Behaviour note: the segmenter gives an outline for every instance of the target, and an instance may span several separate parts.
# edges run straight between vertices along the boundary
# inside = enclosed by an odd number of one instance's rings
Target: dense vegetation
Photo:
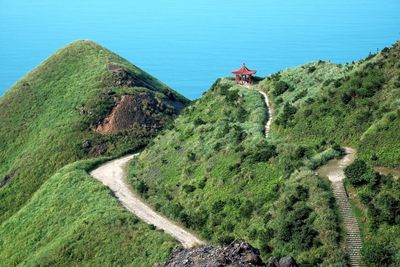
[[[362,234],[364,238],[364,242],[362,252],[363,260],[367,266],[397,266],[400,261],[400,198],[399,194],[400,190],[400,181],[390,176],[387,176],[377,173],[362,160],[357,160],[345,169],[345,173],[347,177],[348,188],[351,193],[353,205],[357,211],[358,219],[362,224]]]
[[[332,194],[329,189],[330,185],[328,180],[322,180],[316,176],[309,170],[302,170],[293,173],[289,180],[286,181],[279,193],[279,197],[264,219],[266,224],[265,231],[261,236],[263,238],[262,249],[272,251],[274,255],[296,255],[296,259],[304,266],[345,266],[345,259],[344,254],[338,247],[338,243],[341,239],[338,219],[334,199]]]
[[[261,84],[262,88],[270,93],[277,116],[271,132],[274,139],[306,145],[330,142],[336,142],[343,146],[348,145],[357,148],[359,160],[347,169],[348,182],[346,186],[356,211],[363,234],[363,243],[362,256],[367,266],[398,266],[400,262],[398,251],[400,242],[398,223],[398,215],[400,206],[398,180],[374,173],[372,166],[400,167],[400,60],[400,43],[396,43],[393,47],[384,49],[381,53],[371,55],[363,60],[349,64],[339,65],[321,61],[282,71],[267,78]]]
[[[400,135],[398,135],[400,115],[399,107],[400,91],[400,43],[396,43],[393,47],[384,49],[380,54],[371,55],[366,59],[355,63],[339,65],[321,61],[282,71],[267,78],[261,84],[263,89],[270,92],[277,115],[272,133],[275,138],[283,138],[289,141],[306,144],[334,141],[343,145],[349,145],[359,148],[359,157],[375,165],[381,165],[395,167],[400,167]]]
[[[90,41],[77,41],[60,50],[14,85],[0,100],[0,185],[0,223],[3,222],[19,209],[45,181],[58,169],[67,164],[82,158],[101,155],[116,155],[145,145],[174,114],[174,109],[170,104],[172,99],[185,103],[186,101],[162,83],[108,50]],[[154,108],[150,114],[146,115],[146,103],[137,108],[142,110],[147,122],[116,133],[104,135],[93,130],[110,111],[119,95],[133,95],[144,92],[153,98],[159,108]]]
[[[326,266],[333,262],[344,265],[344,257],[339,248],[339,237],[333,203],[328,187],[309,171],[330,158],[340,155],[341,149],[328,143],[308,146],[275,142],[270,141],[264,137],[264,125],[267,119],[267,109],[260,93],[235,85],[229,80],[224,79],[216,82],[204,96],[186,109],[177,119],[173,127],[157,137],[143,153],[131,164],[129,178],[134,188],[156,209],[199,233],[204,238],[214,243],[227,243],[236,238],[249,240],[261,249],[261,253],[265,257],[272,254],[280,256],[290,254],[298,258],[300,263],[313,265],[321,264]],[[287,221],[298,213],[302,213],[302,222],[279,223],[283,216]],[[292,201],[293,206],[277,211],[276,207],[281,208],[286,201]],[[297,199],[296,191],[298,189],[305,192]],[[292,174],[295,169],[304,168],[304,172]]]
[[[0,226],[0,266],[15,266],[19,265],[28,266],[80,266],[84,265],[101,266],[121,265],[126,266],[152,266],[158,262],[163,262],[177,242],[168,235],[158,231],[151,230],[149,225],[142,222],[122,207],[115,198],[111,197],[111,191],[90,177],[86,171],[90,169],[100,161],[96,160],[86,160],[64,167],[47,180],[26,205]]]

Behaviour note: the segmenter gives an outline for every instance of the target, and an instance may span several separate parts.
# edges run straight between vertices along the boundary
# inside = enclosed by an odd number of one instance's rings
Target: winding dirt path
[[[343,179],[345,178],[344,169],[354,161],[357,152],[352,148],[346,147],[345,149],[346,155],[340,159],[333,159],[321,167],[317,171],[320,176],[327,176],[332,183],[332,187],[337,204],[338,203],[340,212],[344,223],[347,239],[347,250],[350,260],[350,265],[354,267],[360,266],[361,255],[360,251],[362,244],[359,227],[355,216],[350,205],[346,191],[343,184]]]
[[[269,134],[272,123],[272,118],[273,112],[272,107],[269,100],[268,94],[261,90],[258,84],[256,85],[254,85],[254,89],[260,93],[263,97],[268,110],[268,119],[265,125],[265,137],[267,138]]]
[[[204,244],[204,242],[199,239],[188,231],[155,211],[140,198],[135,194],[126,180],[126,169],[129,161],[140,154],[132,154],[107,162],[90,172],[90,175],[111,189],[114,194],[125,208],[147,223],[152,224],[158,228],[163,230],[181,242],[184,247],[189,248],[198,245]],[[267,137],[271,128],[272,116],[272,110],[269,101],[268,95],[262,91],[257,87],[254,88],[264,97],[265,104],[267,105],[269,114],[267,123],[265,125],[265,137]]]
[[[189,248],[198,245],[204,244],[204,242],[199,239],[188,231],[156,212],[135,194],[126,180],[126,170],[129,160],[138,155],[139,154],[131,154],[118,159],[107,162],[99,167],[90,172],[90,175],[111,189],[123,206],[128,210],[147,223],[153,225],[169,234],[182,243],[185,248]]]

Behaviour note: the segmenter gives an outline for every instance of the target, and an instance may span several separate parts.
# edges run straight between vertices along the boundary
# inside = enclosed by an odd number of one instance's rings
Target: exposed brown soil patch
[[[97,132],[108,134],[109,133],[116,133],[131,128],[136,127],[152,130],[156,130],[161,128],[165,124],[168,117],[167,115],[172,115],[176,112],[173,107],[169,107],[164,103],[155,98],[152,94],[144,92],[145,93],[137,93],[133,95],[124,95],[116,98],[114,106],[109,114],[96,128]]]

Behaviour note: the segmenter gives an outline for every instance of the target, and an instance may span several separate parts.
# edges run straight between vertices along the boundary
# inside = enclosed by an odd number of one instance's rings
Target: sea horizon
[[[257,70],[257,75],[263,77],[284,69],[315,61],[322,60],[340,64],[356,61],[395,43],[400,37],[400,18],[397,14],[400,9],[400,2],[392,0],[385,0],[384,4],[371,1],[338,1],[321,4],[314,0],[309,0],[285,5],[278,1],[271,1],[267,4],[259,0],[246,7],[241,6],[239,1],[219,1],[215,3],[208,0],[197,3],[189,3],[179,0],[172,5],[164,1],[151,0],[140,5],[127,1],[119,1],[111,3],[71,1],[67,4],[43,0],[34,2],[24,1],[0,2],[0,57],[0,96],[17,81],[59,49],[76,40],[87,39],[94,41],[120,55],[190,99],[195,99],[208,89],[217,78],[231,75],[231,71],[238,68],[244,63],[250,68]]]

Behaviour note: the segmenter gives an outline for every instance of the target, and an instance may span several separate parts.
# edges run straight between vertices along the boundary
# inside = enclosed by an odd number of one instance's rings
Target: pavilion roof
[[[256,73],[256,70],[249,70],[245,65],[244,63],[243,65],[239,70],[235,70],[231,72],[234,74],[239,75],[251,75]]]

